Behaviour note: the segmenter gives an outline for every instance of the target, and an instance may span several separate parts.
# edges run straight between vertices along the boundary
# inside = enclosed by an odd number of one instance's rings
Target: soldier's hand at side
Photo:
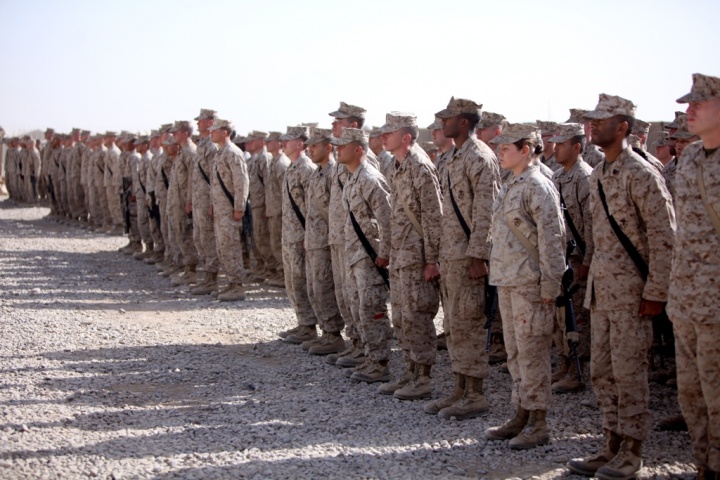
[[[375,263],[378,267],[385,268],[389,265],[389,259],[385,258],[377,257],[375,261]]]
[[[487,265],[483,259],[473,258],[472,262],[469,269],[469,277],[472,279],[477,279],[485,277],[488,273],[488,269]]]
[[[244,213],[243,211],[233,210],[233,215],[232,213],[233,219],[234,221],[238,221],[242,220]]]
[[[575,269],[574,274],[576,281],[583,281],[587,280],[589,272],[589,266],[581,265]]]
[[[655,316],[661,314],[664,306],[666,302],[654,301],[650,300],[642,299],[640,305],[639,312],[639,316]]]
[[[213,217],[213,206],[211,205],[208,206],[208,210],[207,212],[209,217]]]
[[[185,210],[186,214],[190,215],[192,212],[192,205],[189,203],[188,202],[185,206]]]
[[[435,280],[439,277],[440,273],[439,271],[439,267],[437,263],[433,263],[429,264],[426,264],[424,268],[424,278],[426,282],[431,282]]]

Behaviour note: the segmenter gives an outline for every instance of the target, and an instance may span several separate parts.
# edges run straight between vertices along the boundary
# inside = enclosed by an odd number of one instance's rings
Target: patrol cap
[[[257,139],[261,139],[265,140],[269,134],[266,132],[254,130],[248,134],[245,141],[249,141]]]
[[[231,141],[236,145],[244,144],[247,142],[247,138],[244,136],[237,134],[233,140]]]
[[[230,131],[231,133],[234,129],[233,125],[230,121],[222,119],[218,119],[216,118],[214,123],[213,124],[208,130],[213,131],[221,129],[226,129]]]
[[[558,126],[553,137],[549,139],[550,142],[555,143],[563,143],[575,137],[580,136],[585,136],[583,124],[573,123],[565,123]]]
[[[501,125],[505,122],[506,119],[507,118],[500,114],[491,112],[483,111],[481,117],[479,124],[476,128],[481,129],[489,128],[494,126]]]
[[[197,121],[203,119],[213,119],[217,118],[217,113],[215,110],[209,109],[200,109],[200,114],[196,117],[193,119]]]
[[[582,109],[578,109],[570,108],[570,116],[566,123],[584,123],[587,119],[584,118],[585,114],[588,113],[588,110]]]
[[[271,131],[265,139],[266,142],[275,141],[281,140],[280,139],[283,133],[276,131]]]
[[[540,130],[535,125],[527,124],[508,124],[503,130],[502,134],[489,141],[490,143],[497,144],[512,144],[524,139],[534,140],[538,142],[541,142]]]
[[[666,146],[670,144],[670,136],[668,132],[663,131],[659,131],[656,136],[655,140],[652,144],[653,146],[658,147]]]
[[[78,134],[82,133],[81,132],[81,129],[73,127],[71,131],[71,135]]]
[[[675,114],[675,119],[670,123],[667,124],[662,128],[667,129],[675,129],[679,128],[677,122],[679,117],[686,115],[685,112],[680,111],[676,111]]]
[[[305,123],[300,123],[299,126],[307,127],[311,129],[312,128],[318,127],[319,123],[317,122],[303,122]]]
[[[558,123],[550,121],[545,121],[537,120],[536,123],[538,127],[541,131],[541,135],[544,136],[554,135],[559,125]]]
[[[439,149],[433,142],[427,141],[420,143],[421,148],[428,154],[434,151],[438,151]]]
[[[417,127],[417,118],[415,114],[404,112],[394,111],[386,114],[386,123],[380,129],[381,134],[390,133],[398,130],[402,128]]]
[[[152,138],[160,136],[160,131],[158,130],[152,129],[149,135],[149,138]]]
[[[688,131],[688,119],[687,115],[682,115],[676,119],[678,127],[675,133],[670,136],[671,139],[689,139],[694,137],[696,135]]]
[[[331,144],[337,146],[343,146],[353,142],[358,142],[367,146],[369,138],[367,132],[361,129],[351,128],[343,128],[341,137],[332,137]]]
[[[83,130],[80,132],[81,136],[89,135],[91,132],[88,130]]]
[[[647,135],[650,130],[650,123],[643,121],[639,119],[635,119],[635,121],[631,133],[639,136],[643,134]]]
[[[618,115],[622,115],[631,117],[635,117],[636,107],[631,101],[618,96],[609,95],[604,93],[599,95],[599,102],[595,109],[584,114],[584,118],[593,119],[607,119]]]
[[[104,134],[105,137],[117,137],[117,133],[113,131],[106,131]]]
[[[432,124],[428,125],[427,129],[431,131],[439,129],[442,129],[442,123],[441,118],[436,116],[435,120]]]
[[[690,92],[677,100],[678,103],[703,102],[715,97],[720,97],[720,78],[696,73],[693,76],[693,85]]]
[[[166,146],[174,145],[178,145],[178,143],[173,136],[169,136],[166,140],[161,143]]]
[[[482,115],[482,104],[478,104],[471,100],[452,97],[451,98],[446,108],[436,113],[435,115],[443,119],[448,119],[463,114],[476,114],[480,116]]]
[[[54,134],[55,132],[53,128],[48,127],[45,132],[47,134]],[[0,132],[4,132],[5,131],[1,128],[0,127]]]
[[[162,124],[159,129],[159,133],[163,134],[164,133],[170,133],[171,128],[172,130],[173,124],[171,123],[169,124]]]
[[[309,137],[305,142],[306,145],[313,145],[325,142],[330,142],[332,139],[332,131],[329,129],[316,128],[312,128]]]
[[[379,127],[372,127],[370,131],[368,132],[369,138],[376,138],[381,136],[382,134],[381,128]]]
[[[285,141],[297,139],[304,136],[305,138],[309,138],[309,128],[304,126],[288,126],[285,134],[280,137],[280,140]]]
[[[145,136],[138,136],[136,140],[136,144],[147,143],[149,143],[150,138],[151,137],[143,135]]]
[[[366,109],[358,106],[348,104],[344,102],[340,102],[340,107],[336,111],[328,113],[330,116],[341,119],[351,117],[365,118]]]
[[[175,122],[171,128],[170,127],[169,133],[174,133],[184,129],[185,130],[187,130],[192,133],[193,129],[193,127],[189,121],[181,120],[183,121],[175,121]]]

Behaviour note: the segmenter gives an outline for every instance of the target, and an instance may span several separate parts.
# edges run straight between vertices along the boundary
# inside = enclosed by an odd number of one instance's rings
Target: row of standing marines
[[[28,201],[47,194],[53,217],[80,221],[102,232],[127,231],[130,243],[121,251],[159,267],[177,285],[190,285],[192,295],[214,295],[221,301],[245,300],[244,281],[286,288],[298,325],[278,335],[346,371],[352,380],[381,383],[378,391],[406,401],[432,398],[431,372],[439,342],[447,345],[455,381],[454,390],[424,405],[424,412],[462,421],[488,412],[483,383],[490,363],[507,360],[516,414],[508,422],[485,431],[487,439],[508,440],[510,448],[530,448],[550,442],[546,417],[552,394],[584,389],[584,363],[589,357],[592,383],[603,417],[604,445],[599,453],[567,464],[574,472],[606,479],[633,478],[642,467],[642,444],[650,430],[648,369],[654,322],[672,321],[676,354],[678,397],[692,440],[699,478],[717,478],[720,470],[720,314],[720,249],[720,79],[695,73],[691,92],[677,101],[689,105],[654,141],[657,159],[645,150],[650,125],[637,119],[633,102],[603,93],[592,111],[572,109],[568,123],[512,124],[472,100],[452,98],[430,127],[434,145],[419,145],[416,115],[403,112],[389,112],[382,127],[364,131],[365,109],[341,102],[330,130],[310,124],[288,127],[287,133],[254,131],[245,137],[236,136],[233,125],[205,108],[196,119],[200,134],[193,142],[193,124],[181,120],[144,136],[123,132],[92,136],[77,129],[67,136],[46,132],[47,144],[40,153],[31,140],[10,139],[6,170],[11,198]],[[393,334],[407,367],[401,376],[391,379],[388,363]],[[554,342],[562,359],[561,369],[551,373],[551,349]],[[433,322],[442,301],[444,334],[437,336]],[[225,273],[226,285],[219,287],[218,271]]]

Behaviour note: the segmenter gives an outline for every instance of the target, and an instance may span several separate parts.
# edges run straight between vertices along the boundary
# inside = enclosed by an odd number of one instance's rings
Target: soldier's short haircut
[[[184,125],[178,128],[178,131],[184,131],[188,133],[188,135],[192,135],[194,131],[194,127],[190,124],[186,125]]]
[[[352,141],[354,142],[351,142],[347,145],[359,146],[362,148],[364,153],[367,153],[369,148],[369,145],[370,144],[357,141]]]
[[[357,127],[358,129],[362,129],[364,125],[365,121],[365,119],[361,117],[354,116],[350,116],[346,118],[350,124],[354,122],[357,123]]]
[[[237,135],[237,131],[236,130],[232,130],[229,134],[229,137],[231,141],[234,141]]]
[[[403,127],[399,130],[401,130],[403,136],[407,134],[411,135],[411,143],[415,143],[419,135],[419,129],[416,125],[412,127]]]
[[[614,118],[616,118],[618,123],[623,122],[627,122],[628,126],[627,130],[625,134],[626,139],[632,133],[635,122],[635,118],[630,116],[624,115],[618,115]]]
[[[308,139],[308,137],[306,135],[302,134],[296,139],[300,139],[304,144]]]
[[[463,113],[459,115],[460,119],[464,119],[468,121],[471,132],[472,131],[476,130],[481,118],[479,114],[475,113]]]
[[[585,135],[579,135],[575,136],[570,139],[571,143],[571,147],[577,144],[581,144],[581,152],[585,147],[586,143],[586,139]]]

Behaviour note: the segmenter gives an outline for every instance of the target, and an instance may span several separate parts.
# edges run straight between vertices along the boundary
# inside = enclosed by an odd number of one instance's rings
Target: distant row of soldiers
[[[332,130],[305,125],[289,127],[285,133],[255,131],[233,142],[233,125],[205,108],[197,118],[200,139],[192,142],[193,125],[186,121],[165,125],[147,137],[109,132],[89,144],[88,165],[116,175],[105,189],[106,208],[99,188],[83,212],[79,195],[68,186],[67,204],[54,205],[53,212],[117,229],[124,211],[130,241],[124,252],[161,265],[176,285],[191,285],[191,294],[215,293],[220,300],[244,300],[244,282],[261,281],[286,288],[298,325],[278,335],[345,370],[355,381],[380,382],[379,392],[404,400],[430,399],[437,341],[433,320],[443,303],[445,338],[455,378],[453,391],[424,405],[425,413],[462,420],[484,414],[489,407],[483,391],[491,356],[506,358],[513,384],[511,402],[518,409],[511,420],[484,433],[489,440],[509,440],[510,448],[525,449],[550,442],[546,416],[552,395],[585,388],[583,361],[590,357],[593,387],[603,414],[604,448],[594,456],[569,462],[572,471],[605,479],[632,478],[642,467],[642,443],[650,432],[648,350],[653,341],[653,319],[672,319],[676,332],[679,399],[693,442],[700,478],[717,478],[720,423],[711,413],[719,407],[719,347],[720,209],[720,79],[696,74],[691,93],[677,100],[690,106],[655,139],[657,159],[645,150],[649,125],[635,118],[635,105],[627,99],[602,93],[595,110],[572,110],[568,123],[512,124],[472,100],[452,98],[429,128],[436,148],[420,148],[415,114],[391,111],[382,127],[365,131],[365,109],[343,103],[332,113]],[[401,377],[391,378],[388,360],[393,333],[407,365]],[[84,164],[72,141],[57,153],[60,165]],[[564,361],[553,379],[550,354],[553,340]],[[228,277],[226,289],[218,289],[218,270]],[[49,187],[59,171],[47,170]]]

